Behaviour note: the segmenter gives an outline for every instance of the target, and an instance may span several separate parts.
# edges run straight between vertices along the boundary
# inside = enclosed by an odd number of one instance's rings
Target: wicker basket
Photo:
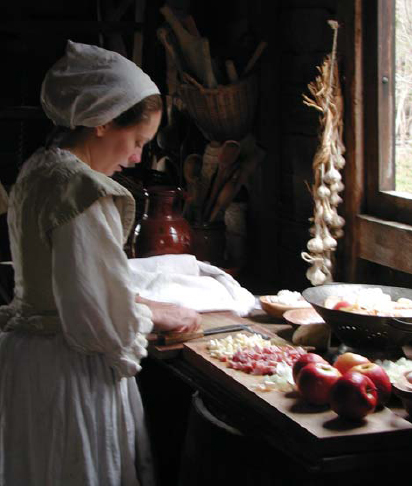
[[[211,141],[241,140],[250,132],[253,125],[257,106],[258,90],[256,74],[253,74],[236,83],[228,85],[223,85],[213,89],[201,89],[189,84],[180,84],[179,89],[179,94],[187,111],[206,138]]]

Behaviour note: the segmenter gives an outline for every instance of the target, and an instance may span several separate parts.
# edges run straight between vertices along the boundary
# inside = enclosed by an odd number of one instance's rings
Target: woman
[[[15,295],[12,304],[0,308],[0,365],[0,484],[5,486],[124,485],[151,485],[154,481],[148,440],[145,429],[142,405],[134,376],[140,369],[140,361],[147,353],[145,336],[152,328],[182,331],[196,329],[199,325],[200,316],[189,309],[142,299],[132,294],[126,257],[122,247],[134,222],[134,200],[128,191],[109,177],[115,172],[139,162],[143,146],[154,137],[161,119],[161,105],[158,88],[137,66],[118,54],[97,47],[69,42],[64,56],[50,69],[43,82],[41,100],[45,113],[57,126],[56,135],[47,148],[41,148],[24,164],[11,193],[8,213],[11,247],[15,273]]]

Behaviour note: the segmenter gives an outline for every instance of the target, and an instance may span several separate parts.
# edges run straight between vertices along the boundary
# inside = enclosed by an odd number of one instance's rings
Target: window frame
[[[364,99],[365,109],[365,132],[366,194],[365,209],[367,213],[387,220],[391,220],[406,224],[412,223],[412,195],[401,194],[393,190],[395,186],[395,131],[394,127],[395,79],[394,63],[395,55],[394,27],[395,13],[395,0],[375,0],[364,2],[363,23],[365,75],[364,81],[365,91]],[[377,50],[377,55],[369,55]]]
[[[389,120],[388,115],[393,116],[394,86],[389,61],[394,54],[393,29],[384,28],[387,18],[394,19],[394,0],[340,0],[338,4],[338,20],[343,28],[340,43],[340,52],[342,56],[342,74],[345,102],[345,126],[346,164],[344,174],[345,189],[343,208],[343,215],[346,221],[344,242],[339,253],[339,278],[345,281],[362,281],[360,260],[366,260],[387,267],[412,274],[412,198],[401,197],[390,189],[394,186],[394,170],[393,119]],[[392,41],[388,44],[385,39],[389,34]],[[383,75],[389,79],[383,81]]]

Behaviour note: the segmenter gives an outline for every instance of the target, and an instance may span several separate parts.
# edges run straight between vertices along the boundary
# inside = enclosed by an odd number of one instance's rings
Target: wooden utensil
[[[185,159],[183,167],[183,173],[187,186],[187,198],[184,206],[183,213],[185,218],[191,210],[194,214],[195,219],[197,219],[200,212],[199,203],[200,180],[202,165],[202,157],[198,154],[191,154]]]
[[[200,178],[199,199],[199,206],[202,207],[204,203],[208,198],[212,183],[216,173],[218,169],[218,154],[221,148],[221,144],[218,142],[210,142],[206,148],[203,156],[201,176]]]
[[[228,207],[230,203],[234,198],[238,192],[240,188],[239,180],[241,171],[241,167],[237,167],[234,172],[231,178],[226,182],[221,190],[213,207],[209,218],[209,222],[213,222],[216,218],[219,213]]]
[[[245,76],[248,72],[250,72],[253,67],[256,63],[257,61],[260,57],[267,45],[267,42],[263,41],[261,41],[258,45],[252,56],[248,62],[241,76]]]
[[[217,174],[213,182],[212,188],[204,212],[204,219],[207,220],[219,194],[225,184],[231,177],[234,171],[234,166],[238,158],[240,151],[240,143],[233,140],[228,140],[223,145],[218,156],[218,165]]]
[[[185,67],[183,64],[181,57],[178,53],[176,48],[173,44],[170,38],[170,33],[167,28],[161,27],[157,29],[157,36],[160,41],[163,45],[166,51],[169,55],[173,61],[180,76],[183,80],[184,76]]]
[[[209,221],[213,223],[220,211],[224,211],[229,205],[237,194],[242,186],[245,184],[265,155],[265,151],[256,146],[253,156],[243,160],[240,166],[236,168],[232,176],[223,187],[218,196],[215,204],[212,209]]]
[[[186,29],[189,33],[196,37],[201,37],[196,24],[192,16],[191,15],[187,15],[182,19],[182,23]]]
[[[188,73],[184,72],[183,75],[183,80],[194,86],[198,89],[203,92],[205,90],[204,86],[199,83],[191,76]]]
[[[232,83],[236,83],[238,80],[238,76],[235,65],[233,61],[229,59],[225,61],[226,72],[229,80]]]
[[[217,87],[217,83],[213,73],[212,64],[210,53],[209,43],[207,39],[203,37],[194,36],[186,30],[168,5],[164,5],[160,10],[173,30],[178,40],[180,48],[188,67],[207,88],[213,88]]]

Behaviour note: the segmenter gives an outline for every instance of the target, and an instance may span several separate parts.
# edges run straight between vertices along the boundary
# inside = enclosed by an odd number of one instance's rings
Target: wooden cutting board
[[[218,360],[210,357],[204,342],[188,342],[183,345],[183,358],[218,384],[261,414],[287,445],[301,455],[303,451],[315,461],[326,456],[360,453],[369,454],[374,451],[393,451],[407,447],[412,453],[412,424],[389,409],[384,408],[370,415],[360,425],[345,421],[329,409],[316,408],[304,403],[295,392],[268,391],[264,392],[254,391],[251,386],[263,378],[254,376],[229,368]]]
[[[277,339],[281,343],[286,343],[286,341],[279,337],[268,329],[265,325],[261,325],[250,319],[237,316],[234,312],[225,311],[202,313],[202,321],[201,325],[203,330],[207,330],[219,327],[237,324],[241,324],[246,325],[257,332],[261,332]],[[149,354],[160,359],[169,359],[178,356],[183,349],[183,343],[172,344],[168,345],[161,345],[157,343],[157,335],[149,335]],[[236,334],[234,333],[227,333],[207,336],[196,339],[196,342],[206,342],[214,337],[222,338],[229,334]]]

